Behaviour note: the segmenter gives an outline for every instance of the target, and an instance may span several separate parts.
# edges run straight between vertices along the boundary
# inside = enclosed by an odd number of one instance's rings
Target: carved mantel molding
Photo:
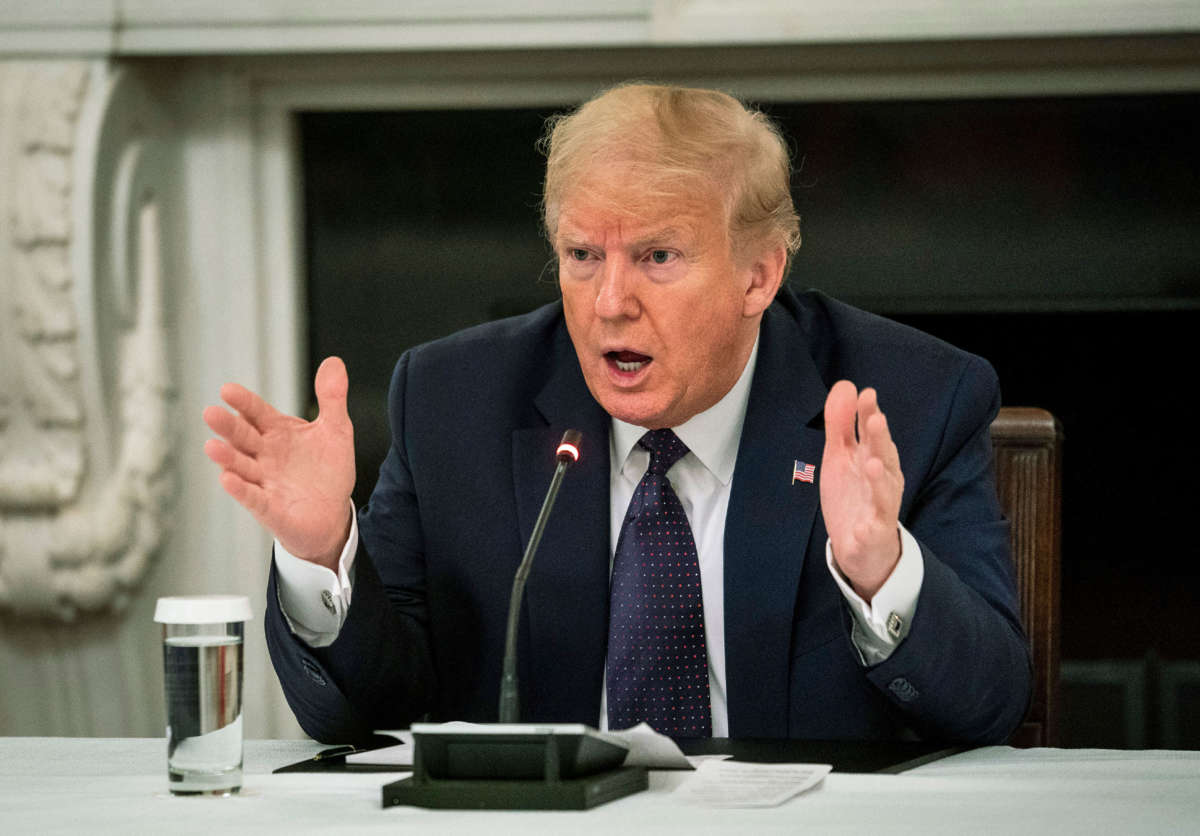
[[[81,61],[0,62],[0,182],[11,183],[0,217],[0,430],[0,609],[70,621],[81,612],[122,609],[163,537],[172,477],[169,437],[171,399],[159,250],[163,166],[158,129],[162,119],[136,80],[106,64]]]

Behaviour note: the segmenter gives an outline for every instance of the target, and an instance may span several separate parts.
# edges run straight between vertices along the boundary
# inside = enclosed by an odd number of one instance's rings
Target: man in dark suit
[[[569,426],[584,432],[583,458],[566,481],[531,577],[520,631],[524,719],[618,725],[645,719],[668,733],[747,737],[888,738],[912,734],[948,740],[1000,742],[1019,724],[1030,692],[1029,666],[991,470],[988,428],[1000,401],[988,364],[931,338],[812,293],[797,297],[780,287],[799,229],[788,191],[787,149],[770,123],[725,94],[628,84],[605,93],[550,126],[544,207],[546,229],[558,258],[562,301],[529,315],[480,327],[410,351],[397,364],[389,396],[392,446],[369,504],[355,519],[349,499],[354,477],[352,431],[345,411],[346,373],[338,359],[323,362],[315,383],[321,413],[312,424],[282,415],[241,386],[221,389],[236,414],[210,406],[204,418],[221,437],[205,445],[226,489],[277,537],[266,623],[272,658],[300,724],[319,740],[351,740],[419,718],[495,720],[508,591],[553,466],[554,443]]]

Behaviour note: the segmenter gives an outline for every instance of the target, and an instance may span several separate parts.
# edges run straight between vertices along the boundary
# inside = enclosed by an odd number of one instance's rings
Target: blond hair
[[[783,244],[791,256],[800,246],[799,221],[790,194],[790,162],[787,146],[777,126],[766,116],[719,91],[629,82],[605,91],[571,112],[550,117],[539,145],[547,158],[542,207],[544,229],[552,242],[555,238],[559,213],[567,194],[600,166],[617,161],[638,174],[648,199],[667,198],[702,184],[714,188],[724,201],[734,247]]]

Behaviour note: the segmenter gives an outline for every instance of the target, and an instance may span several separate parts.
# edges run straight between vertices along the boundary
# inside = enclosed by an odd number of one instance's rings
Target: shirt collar
[[[751,382],[757,358],[758,341],[757,337],[744,369],[735,384],[716,404],[673,429],[675,433],[704,466],[723,484],[728,485],[733,475],[739,442],[747,408]],[[621,468],[647,429],[612,418],[611,440],[614,462]]]

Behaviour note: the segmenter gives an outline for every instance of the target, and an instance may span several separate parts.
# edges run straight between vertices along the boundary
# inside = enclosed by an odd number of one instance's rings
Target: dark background
[[[1185,525],[1198,506],[1192,343],[1200,328],[1200,95],[1179,95],[760,105],[781,123],[796,156],[793,188],[805,240],[789,277],[793,288],[817,287],[854,304],[907,322],[990,359],[1000,375],[1006,404],[1047,407],[1061,419],[1066,435],[1063,495],[1063,739],[1067,745],[1200,747],[1196,716],[1200,680],[1178,676],[1200,668],[1200,631],[1196,627],[1197,551]],[[365,503],[388,444],[384,399],[391,369],[403,349],[489,319],[522,312],[556,298],[555,271],[537,219],[543,160],[534,149],[547,109],[308,113],[301,116],[307,249],[310,367],[332,353],[348,361],[359,470],[355,501]]]

